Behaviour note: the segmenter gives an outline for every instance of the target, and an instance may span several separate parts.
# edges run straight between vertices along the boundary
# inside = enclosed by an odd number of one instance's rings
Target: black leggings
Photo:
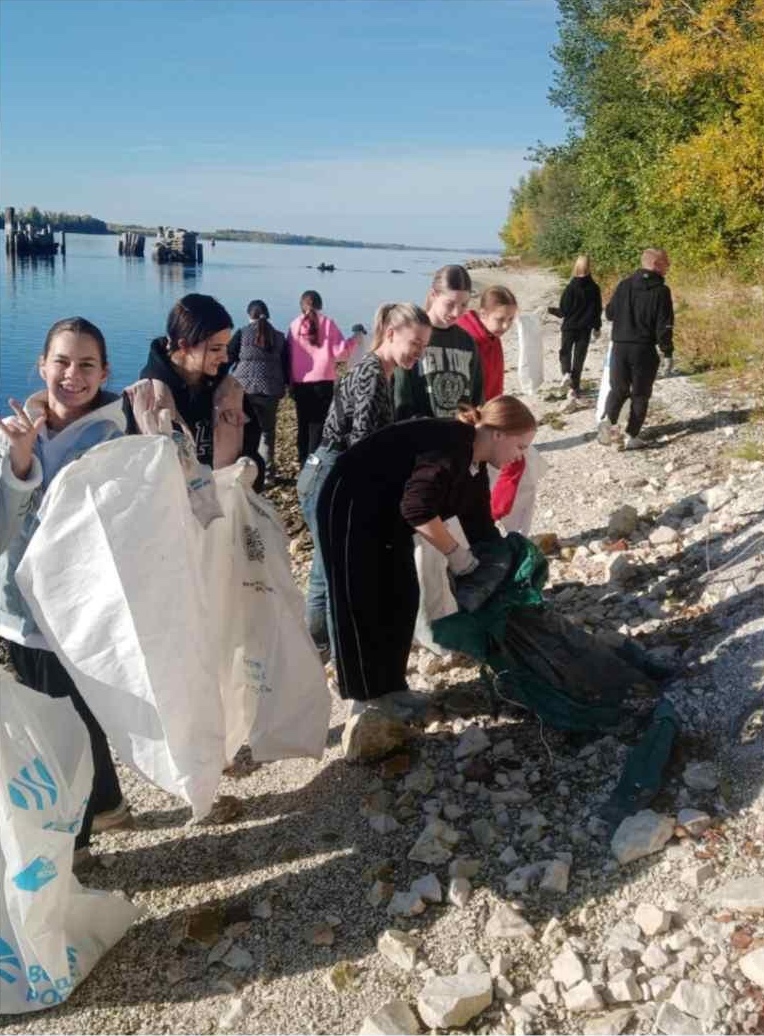
[[[53,652],[8,642],[9,654],[20,683],[52,698],[70,697],[75,709],[84,722],[89,733],[94,767],[93,785],[80,830],[75,841],[75,847],[80,848],[89,845],[93,818],[95,814],[115,809],[122,800],[121,788],[105,734],[67,672]]]
[[[412,531],[399,516],[377,506],[380,501],[358,491],[358,486],[351,478],[331,472],[319,497],[317,517],[321,549],[327,568],[329,598],[335,642],[339,691],[342,698],[367,701],[388,693],[407,689],[406,673],[419,601],[419,591],[414,559]]]
[[[334,389],[334,381],[318,381],[294,384],[293,389],[293,396],[296,408],[298,459],[301,468],[308,456],[316,450],[320,443],[323,429],[323,425],[332,401]]]
[[[584,330],[562,330],[561,335],[561,346],[559,352],[559,357],[562,374],[571,374],[571,386],[574,391],[579,392],[580,388],[581,377],[589,346],[592,329]]]

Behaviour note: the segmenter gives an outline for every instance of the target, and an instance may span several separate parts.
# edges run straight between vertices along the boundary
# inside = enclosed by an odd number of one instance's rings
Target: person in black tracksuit
[[[659,357],[656,345],[667,359],[670,371],[673,353],[673,308],[671,292],[663,281],[670,264],[665,250],[651,248],[643,252],[640,269],[619,283],[605,311],[607,319],[611,321],[613,349],[610,368],[610,390],[606,405],[606,416],[599,424],[598,439],[603,445],[609,444],[622,407],[627,398],[631,397],[630,413],[627,423],[625,449],[638,449],[647,444],[639,435],[646,417],[653,386],[659,367]]]
[[[368,702],[383,708],[407,691],[406,674],[419,600],[419,590],[414,558],[413,534],[418,532],[446,557],[449,570],[457,581],[478,569],[478,558],[452,536],[443,521],[456,515],[471,546],[500,537],[491,517],[487,463],[499,469],[516,457],[518,432],[536,425],[532,413],[514,397],[499,396],[480,408],[462,404],[458,419],[415,419],[387,426],[355,444],[338,457],[319,495],[316,515],[322,554],[326,565],[340,696],[354,701],[354,715],[363,717]],[[362,752],[346,748],[348,758],[362,758]]]
[[[572,277],[562,294],[558,312],[562,316],[561,343],[559,357],[564,388],[569,386],[571,398],[579,398],[581,377],[592,333],[598,336],[601,329],[602,300],[600,288],[591,276],[589,257],[581,254],[574,264]]]

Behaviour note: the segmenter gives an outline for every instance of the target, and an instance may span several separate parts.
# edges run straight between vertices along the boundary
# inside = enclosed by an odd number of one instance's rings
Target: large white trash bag
[[[509,513],[495,522],[503,536],[511,532],[518,532],[527,537],[531,531],[539,482],[548,469],[549,465],[535,446],[531,445],[526,452],[526,465],[520,480],[512,507]],[[501,472],[489,465],[488,469],[490,485],[492,489]]]
[[[439,655],[446,654],[445,649],[436,644],[432,636],[431,624],[436,620],[459,611],[449,583],[446,557],[419,534],[414,534],[414,558],[419,584],[419,606],[416,619],[414,640],[422,646]],[[445,524],[453,538],[462,546],[470,547],[458,518],[452,516]]]
[[[521,392],[526,395],[534,395],[543,382],[544,376],[543,353],[543,340],[541,322],[538,314],[520,314],[517,319],[518,337],[519,341],[518,352],[518,364],[517,371]]]
[[[603,370],[595,413],[595,423],[598,424],[606,415],[606,405],[608,396],[610,389],[610,367],[612,359],[613,344],[611,339],[608,345],[608,348],[604,359]]]
[[[224,519],[213,521],[204,533],[205,546],[202,556],[217,635],[220,639],[220,685],[226,724],[226,753],[229,760],[247,739],[256,760],[267,761],[290,757],[320,757],[325,747],[330,713],[330,702],[324,669],[304,621],[304,602],[292,576],[286,535],[274,506],[252,491],[253,463],[242,460],[213,474]]]
[[[163,789],[187,800],[197,818],[209,813],[225,760],[223,708],[218,689],[218,666],[200,560],[203,530],[192,513],[175,443],[160,435],[126,437],[95,447],[60,472],[50,485],[39,513],[40,524],[17,571],[16,580],[48,644],[57,654],[122,759]]]
[[[90,742],[85,726],[68,698],[53,699],[21,685],[0,670],[0,1015],[35,1011],[61,1003],[140,914],[142,910],[116,895],[83,888],[72,874],[73,848],[92,786],[93,770]]]

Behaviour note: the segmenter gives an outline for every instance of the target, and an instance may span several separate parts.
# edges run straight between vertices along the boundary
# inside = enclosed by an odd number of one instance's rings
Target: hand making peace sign
[[[14,412],[14,416],[0,419],[0,429],[10,443],[9,457],[13,474],[20,480],[24,480],[28,477],[32,464],[34,446],[40,429],[45,423],[46,419],[44,414],[32,421],[25,412],[21,403],[14,399],[9,399],[9,404]]]

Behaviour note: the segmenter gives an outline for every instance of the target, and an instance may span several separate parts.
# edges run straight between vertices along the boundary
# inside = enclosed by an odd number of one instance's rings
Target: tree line
[[[36,229],[40,229],[50,225],[52,230],[86,234],[107,234],[112,232],[108,227],[107,223],[90,215],[82,215],[45,210],[41,210],[35,206],[31,206],[28,210],[19,209],[15,210],[15,220],[22,225],[30,224]]]
[[[601,268],[619,269],[632,264],[645,245],[663,246],[687,270],[727,269],[749,278],[764,272],[764,0],[559,0],[559,40],[552,53],[557,65],[550,101],[566,113],[570,135],[561,147],[536,146],[529,157],[537,164],[512,191],[508,218],[500,234],[507,252],[555,264],[569,261],[578,252],[592,253]]]

